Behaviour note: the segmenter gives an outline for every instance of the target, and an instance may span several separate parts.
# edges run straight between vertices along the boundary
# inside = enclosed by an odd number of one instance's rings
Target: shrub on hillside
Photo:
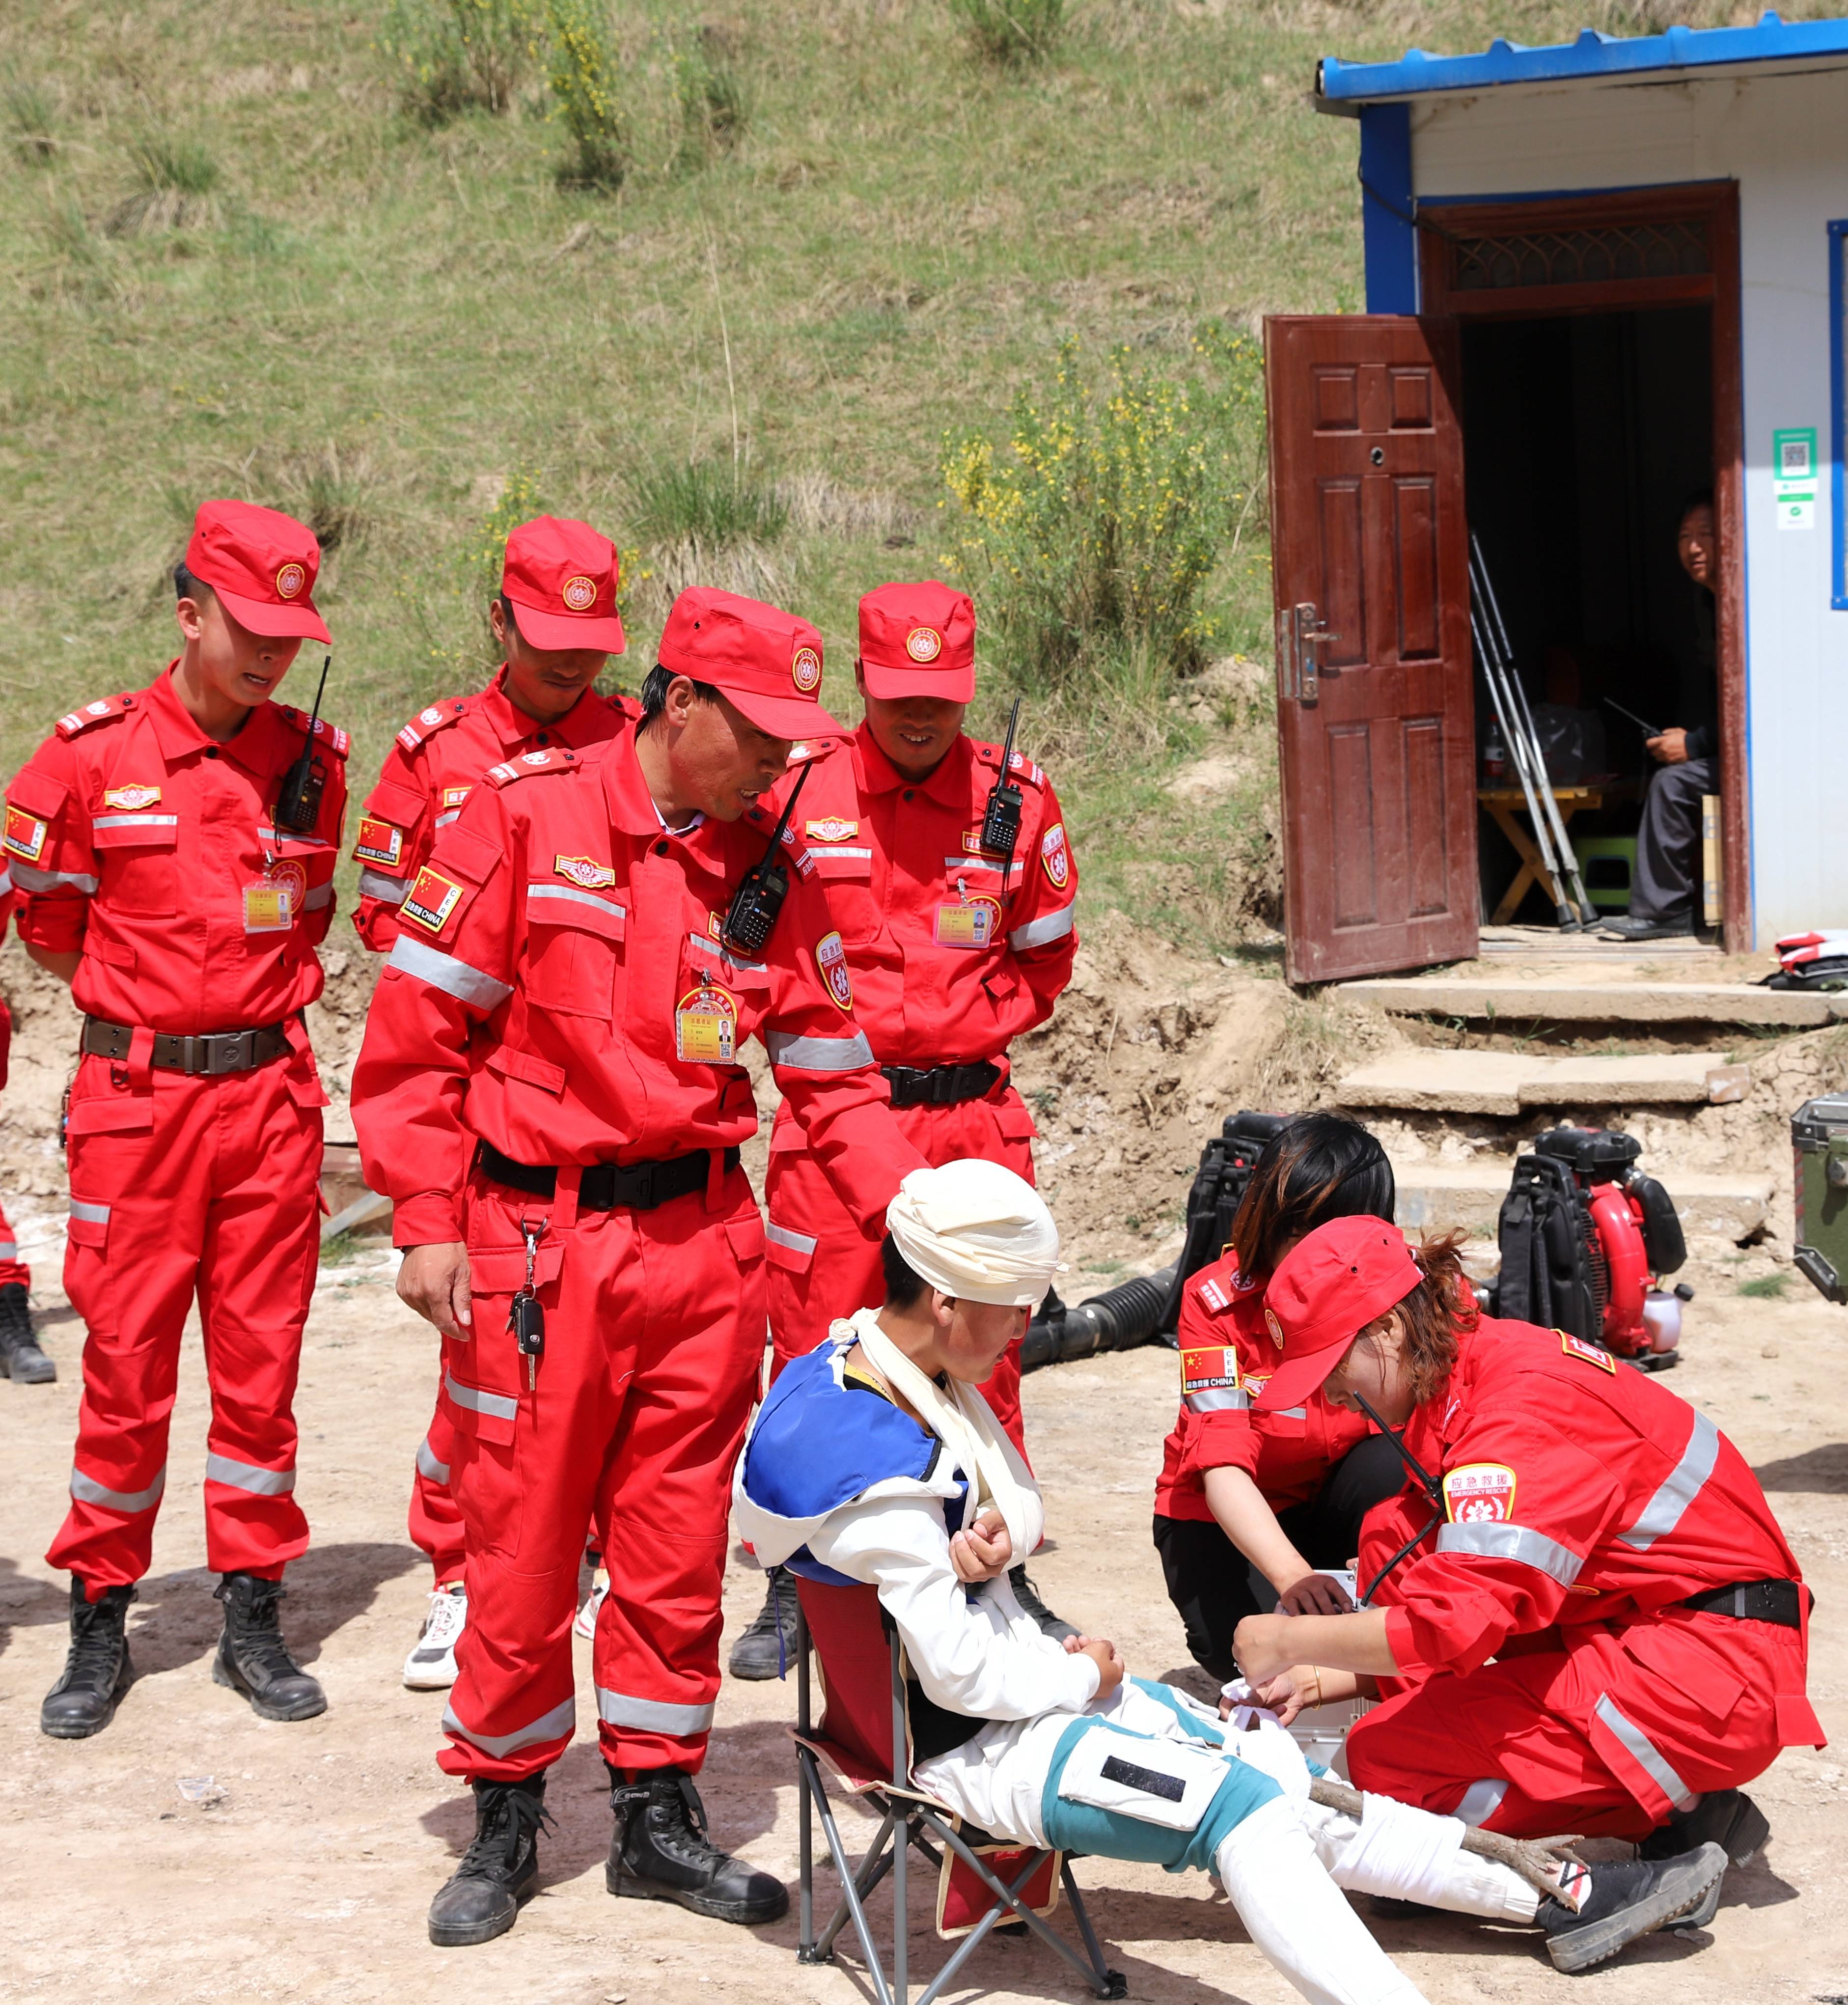
[[[949,0],[950,9],[975,51],[985,60],[1004,67],[1037,60],[1047,55],[1064,33],[1068,21],[1067,0]]]
[[[441,126],[473,108],[497,114],[508,110],[538,55],[541,21],[538,0],[391,0],[379,44],[396,71],[401,109],[422,124]]]
[[[546,0],[550,33],[549,83],[555,111],[571,139],[573,151],[557,173],[560,185],[594,191],[612,191],[621,184],[629,165],[630,148],[618,97],[619,60],[608,14],[602,0]]]

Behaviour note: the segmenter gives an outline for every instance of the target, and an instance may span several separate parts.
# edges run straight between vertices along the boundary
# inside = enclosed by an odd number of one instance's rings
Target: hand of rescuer
[[[1313,1571],[1306,1572],[1280,1593],[1278,1603],[1278,1612],[1294,1616],[1346,1614],[1356,1606],[1339,1582],[1325,1574]]]
[[[1323,1666],[1373,1675],[1395,1676],[1401,1671],[1387,1638],[1387,1611],[1378,1608],[1334,1615],[1260,1614],[1245,1617],[1236,1625],[1233,1652],[1243,1676],[1256,1687],[1306,1660]]]
[[[1063,1647],[1067,1654],[1082,1654],[1089,1656],[1099,1666],[1100,1676],[1096,1699],[1103,1700],[1115,1691],[1126,1674],[1126,1665],[1115,1645],[1108,1640],[1082,1635],[1063,1638]]]
[[[977,1585],[998,1577],[1012,1564],[1012,1538],[999,1512],[991,1508],[980,1513],[973,1525],[951,1537],[949,1550],[956,1577],[966,1585]]]
[[[469,1263],[465,1246],[458,1241],[419,1245],[406,1249],[395,1285],[401,1299],[445,1335],[460,1337],[469,1330],[472,1322]]]

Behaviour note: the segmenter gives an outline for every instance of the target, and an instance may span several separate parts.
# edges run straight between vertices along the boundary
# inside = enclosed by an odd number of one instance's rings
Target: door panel
[[[1267,363],[1286,893],[1287,972],[1294,982],[1317,982],[1471,957],[1478,946],[1474,736],[1461,438],[1449,385],[1454,381],[1455,331],[1449,321],[1384,316],[1276,317],[1267,321]]]

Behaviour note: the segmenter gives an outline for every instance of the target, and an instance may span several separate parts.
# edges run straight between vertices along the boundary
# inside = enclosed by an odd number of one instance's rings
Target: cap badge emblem
[[[943,644],[942,637],[936,630],[925,627],[913,629],[906,635],[906,648],[912,659],[921,664],[935,661],[941,653]]]
[[[573,613],[587,612],[595,603],[598,591],[594,580],[587,575],[579,574],[567,580],[562,588],[561,595],[566,609]]]
[[[1281,1347],[1285,1345],[1285,1333],[1275,1310],[1267,1306],[1264,1312],[1266,1326],[1274,1341]]]
[[[279,597],[285,601],[291,600],[302,591],[307,581],[306,571],[300,564],[291,561],[281,567],[275,575],[275,588]]]
[[[795,687],[804,695],[812,694],[819,686],[822,675],[822,661],[819,651],[812,646],[804,645],[796,649],[791,662],[791,672]]]

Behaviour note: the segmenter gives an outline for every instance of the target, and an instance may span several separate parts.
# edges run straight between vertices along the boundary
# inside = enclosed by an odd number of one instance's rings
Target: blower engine
[[[1500,1275],[1489,1304],[1493,1315],[1557,1329],[1653,1371],[1678,1363],[1681,1307],[1694,1294],[1685,1283],[1667,1291],[1660,1283],[1686,1261],[1685,1241],[1673,1202],[1662,1185],[1636,1168],[1641,1144],[1627,1134],[1566,1125],[1544,1132],[1517,1162],[1510,1190],[1499,1213]]]

